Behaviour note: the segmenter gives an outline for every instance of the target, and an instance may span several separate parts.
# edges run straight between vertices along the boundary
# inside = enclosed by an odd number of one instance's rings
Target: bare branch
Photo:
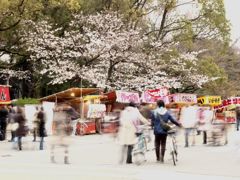
[[[184,5],[193,3],[195,0],[190,0],[192,1],[185,2],[177,5],[173,8],[176,8]]]
[[[164,9],[164,10],[161,22],[159,31],[157,36],[157,40],[159,40],[160,37],[164,28],[164,26],[166,21],[168,10],[166,6]]]

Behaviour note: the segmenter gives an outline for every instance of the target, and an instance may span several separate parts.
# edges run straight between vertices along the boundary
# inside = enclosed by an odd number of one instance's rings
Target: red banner
[[[4,86],[0,85],[0,104],[7,104],[11,103],[10,98],[9,87],[8,86]]]
[[[233,97],[223,100],[221,105],[213,107],[216,109],[220,109],[231,105],[240,105],[240,97]]]

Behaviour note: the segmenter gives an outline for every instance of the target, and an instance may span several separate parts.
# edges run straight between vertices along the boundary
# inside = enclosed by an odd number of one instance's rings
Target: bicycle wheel
[[[173,142],[173,151],[175,155],[175,160],[178,161],[177,154],[178,156],[177,145],[175,141],[173,141]]]
[[[145,162],[145,158],[144,153],[140,152],[136,152],[132,154],[134,164],[139,165],[143,164]]]
[[[176,155],[174,151],[171,152],[171,153],[174,166],[176,166]]]

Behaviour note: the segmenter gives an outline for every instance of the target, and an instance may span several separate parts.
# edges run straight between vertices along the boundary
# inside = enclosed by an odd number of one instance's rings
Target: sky
[[[226,12],[226,16],[229,21],[230,21],[231,25],[231,38],[233,42],[237,39],[239,38],[238,42],[237,42],[236,46],[240,48],[240,0],[224,0],[225,4]]]

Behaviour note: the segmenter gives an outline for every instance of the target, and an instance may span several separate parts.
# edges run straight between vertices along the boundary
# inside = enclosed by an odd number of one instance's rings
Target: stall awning
[[[98,95],[101,91],[101,89],[97,88],[71,88],[54,94],[38,99],[41,101],[46,101],[55,102],[62,103],[60,102],[77,101],[81,101],[81,97],[87,96],[88,95]],[[93,97],[97,98],[95,96]]]

